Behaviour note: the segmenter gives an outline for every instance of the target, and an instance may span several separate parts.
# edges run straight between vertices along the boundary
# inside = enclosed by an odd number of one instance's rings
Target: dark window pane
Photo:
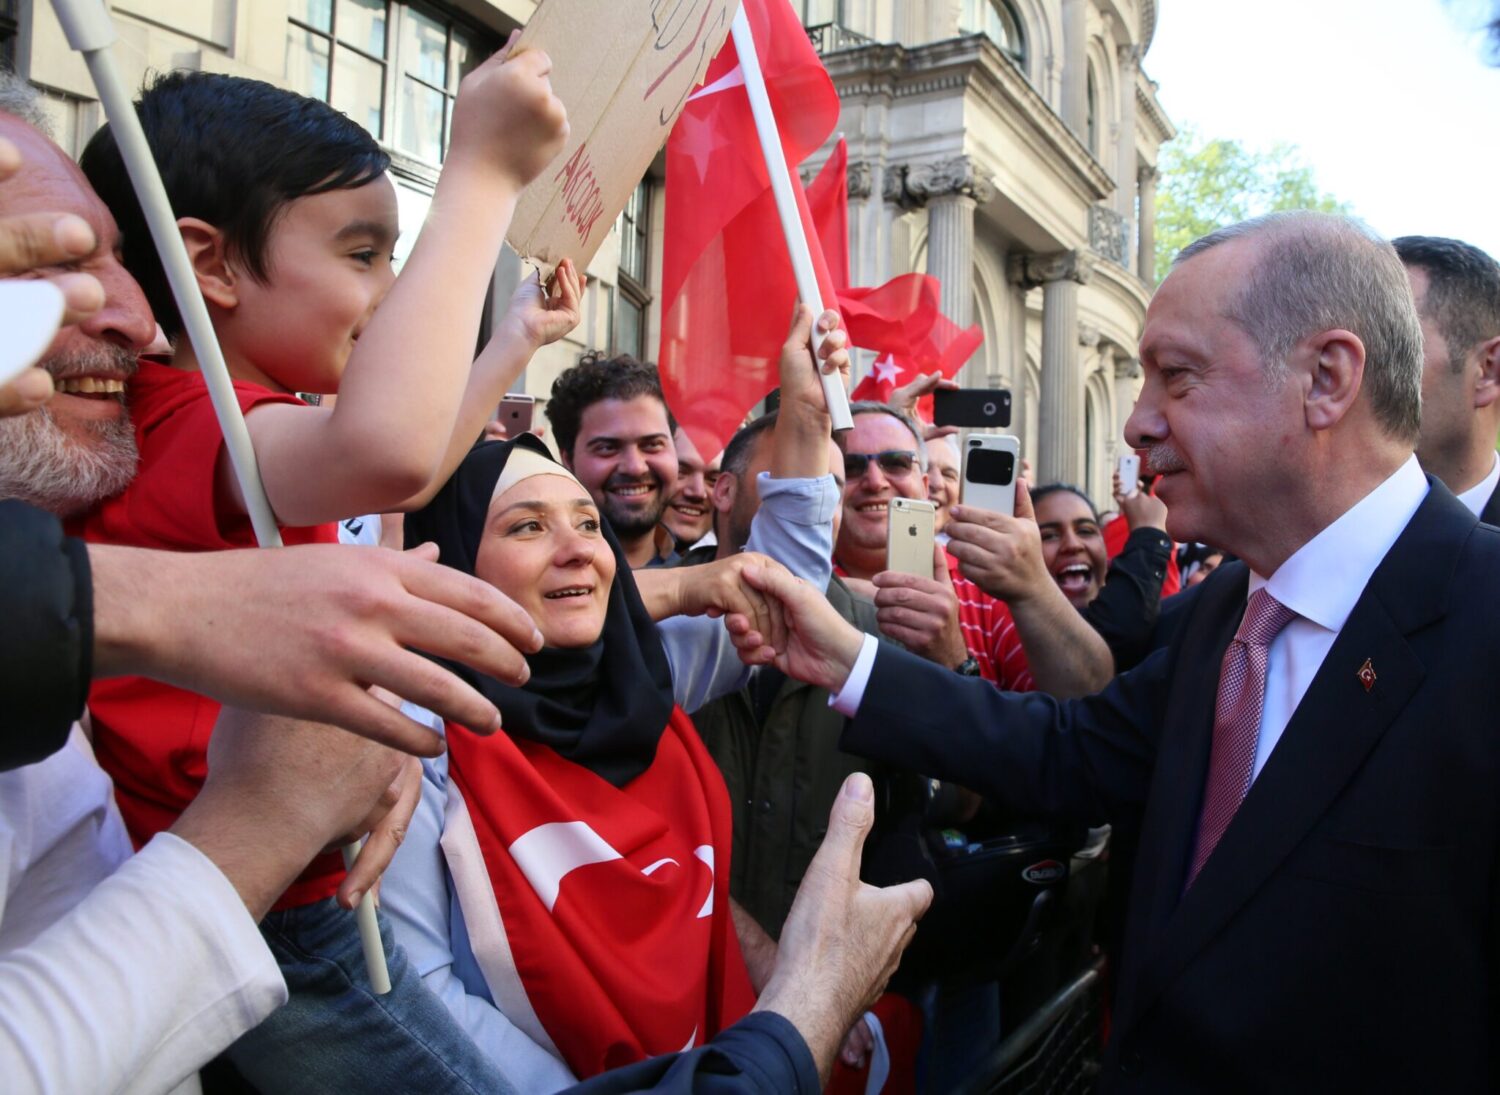
[[[644,333],[644,309],[632,301],[624,294],[617,291],[618,299],[616,315],[617,326],[616,335],[616,352],[630,354],[639,358],[645,358],[643,343]]]
[[[290,0],[289,7],[290,16],[310,26],[326,31],[331,31],[333,0]]]
[[[446,98],[443,94],[409,77],[402,77],[401,116],[399,143],[403,150],[421,159],[434,163],[441,162],[443,147],[443,127]]]
[[[293,89],[307,96],[327,101],[329,76],[329,47],[326,39],[297,27],[289,25],[288,30],[285,69],[285,77]]]
[[[386,33],[387,17],[385,0],[339,0],[338,17],[338,39],[372,56],[384,58],[386,54]]]
[[[402,56],[406,72],[440,88],[447,86],[447,32],[444,24],[409,8],[403,21],[405,29]]]
[[[382,135],[383,101],[383,65],[360,56],[347,49],[340,48],[336,51],[334,63],[332,105],[378,138]]]

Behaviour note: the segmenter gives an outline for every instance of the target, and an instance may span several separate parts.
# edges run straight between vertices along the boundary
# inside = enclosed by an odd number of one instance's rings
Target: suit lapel
[[[1370,580],[1259,776],[1197,880],[1166,918],[1155,918],[1132,1002],[1132,1014],[1141,1015],[1162,989],[1218,934],[1322,818],[1420,686],[1427,672],[1405,638],[1444,615],[1454,563],[1476,521],[1440,484],[1435,486]],[[1179,826],[1173,834],[1195,833],[1207,758],[1207,743],[1181,745],[1198,760],[1196,786],[1175,788],[1176,809],[1166,822]],[[1170,907],[1186,876],[1185,853],[1174,848],[1172,875],[1162,870],[1154,880],[1154,907]],[[1188,710],[1189,730],[1211,739],[1212,700],[1205,726]],[[1377,675],[1368,690],[1358,673],[1368,659]],[[1157,796],[1168,760],[1164,757],[1152,795]]]
[[[1235,563],[1200,587],[1199,602],[1182,628],[1175,650],[1172,690],[1149,797],[1145,808],[1132,884],[1127,955],[1139,958],[1147,955],[1177,908],[1196,829],[1209,759],[1220,663],[1245,611],[1248,569]],[[1128,962],[1121,973],[1120,1010],[1122,1021],[1129,1013],[1131,1000],[1143,973],[1140,962]]]

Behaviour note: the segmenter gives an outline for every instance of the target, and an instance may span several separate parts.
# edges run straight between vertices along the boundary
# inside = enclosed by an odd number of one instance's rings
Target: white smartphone
[[[1134,453],[1119,455],[1118,462],[1118,472],[1124,497],[1132,496],[1139,490],[1140,464],[1140,457]]]
[[[1016,484],[1020,469],[1020,439],[1014,435],[1000,434],[971,434],[967,439],[964,454],[961,499],[963,505],[1014,516]]]
[[[888,545],[887,570],[925,577],[934,577],[935,504],[929,501],[896,497],[891,500],[888,512]]]

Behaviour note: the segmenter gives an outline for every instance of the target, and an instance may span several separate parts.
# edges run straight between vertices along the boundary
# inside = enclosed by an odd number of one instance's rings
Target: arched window
[[[1087,145],[1089,151],[1097,157],[1099,153],[1098,138],[1098,126],[1099,114],[1098,89],[1094,66],[1091,60],[1087,65],[1086,84],[1086,123]]]
[[[1012,5],[1006,0],[963,0],[959,28],[962,33],[982,33],[987,36],[1018,65],[1024,69],[1027,61],[1026,41],[1023,24]]]

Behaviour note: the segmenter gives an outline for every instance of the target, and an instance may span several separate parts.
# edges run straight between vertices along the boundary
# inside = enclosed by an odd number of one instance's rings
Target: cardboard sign
[[[568,111],[571,135],[561,155],[521,194],[507,240],[519,254],[547,270],[569,257],[582,272],[590,261],[666,139],[671,128],[727,36],[739,0],[542,0],[520,36],[518,47],[546,50],[552,61],[551,86]]]

